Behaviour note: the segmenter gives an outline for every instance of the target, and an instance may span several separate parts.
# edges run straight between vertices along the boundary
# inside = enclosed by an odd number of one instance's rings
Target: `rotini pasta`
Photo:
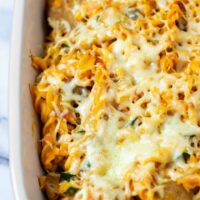
[[[200,194],[200,2],[195,0],[54,0],[48,0],[48,22],[52,29],[47,39],[44,57],[32,56],[33,67],[40,72],[36,79],[35,83],[30,85],[30,90],[33,98],[34,106],[40,117],[43,126],[41,142],[42,143],[41,160],[47,175],[39,177],[40,188],[46,191],[48,199],[54,200],[58,199],[91,200],[160,200],[200,200]]]

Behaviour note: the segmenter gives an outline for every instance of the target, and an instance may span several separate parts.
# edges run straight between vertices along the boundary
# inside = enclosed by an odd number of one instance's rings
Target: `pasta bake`
[[[200,200],[200,4],[199,0],[48,0],[48,22],[51,30],[46,39],[44,56],[32,56],[32,65],[39,73],[34,84],[30,84],[30,90],[33,98],[34,106],[40,117],[42,125],[41,140],[41,161],[46,174],[38,178],[40,186],[50,200],[62,199],[67,200],[160,200]]]

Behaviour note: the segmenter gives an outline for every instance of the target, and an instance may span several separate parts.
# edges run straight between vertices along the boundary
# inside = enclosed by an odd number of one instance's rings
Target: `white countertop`
[[[12,20],[13,1],[11,0],[0,0],[0,199],[3,200],[13,200],[14,196],[12,190],[10,175],[9,167],[8,146],[8,79],[9,57],[9,48],[11,32]]]

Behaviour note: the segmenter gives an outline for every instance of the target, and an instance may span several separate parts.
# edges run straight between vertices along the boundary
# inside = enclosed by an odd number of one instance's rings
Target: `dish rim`
[[[25,0],[14,1],[13,11],[12,34],[11,38],[10,55],[9,75],[8,82],[9,80],[8,109],[8,117],[9,125],[8,123],[9,141],[9,150],[10,170],[12,186],[14,194],[14,198],[17,200],[26,200],[27,196],[23,182],[24,178],[22,170],[22,159],[21,136],[20,132],[21,128],[20,109],[21,105],[20,104],[20,84],[22,57],[22,46],[23,32],[24,16],[24,12]]]

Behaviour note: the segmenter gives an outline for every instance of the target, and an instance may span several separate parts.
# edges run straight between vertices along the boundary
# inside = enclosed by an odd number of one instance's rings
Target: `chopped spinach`
[[[91,167],[91,163],[89,161],[87,164],[88,169],[89,168]]]
[[[72,196],[78,191],[78,188],[73,187],[69,187],[67,191],[66,192],[67,195]]]
[[[85,134],[86,131],[84,130],[80,130],[75,133],[80,134],[82,135]]]
[[[61,46],[63,48],[69,48],[69,45],[63,43]]]
[[[137,117],[136,117],[131,120],[130,121],[127,125],[128,126],[133,126],[137,120],[139,118]]]
[[[42,73],[36,77],[35,82],[37,84],[39,84],[42,78],[43,73],[42,75]]]
[[[68,181],[68,182],[76,176],[74,175],[66,172],[62,172],[60,176],[60,181]]]
[[[183,151],[182,156],[185,162],[187,162],[189,160],[190,156],[191,155],[186,152],[184,152]]]

